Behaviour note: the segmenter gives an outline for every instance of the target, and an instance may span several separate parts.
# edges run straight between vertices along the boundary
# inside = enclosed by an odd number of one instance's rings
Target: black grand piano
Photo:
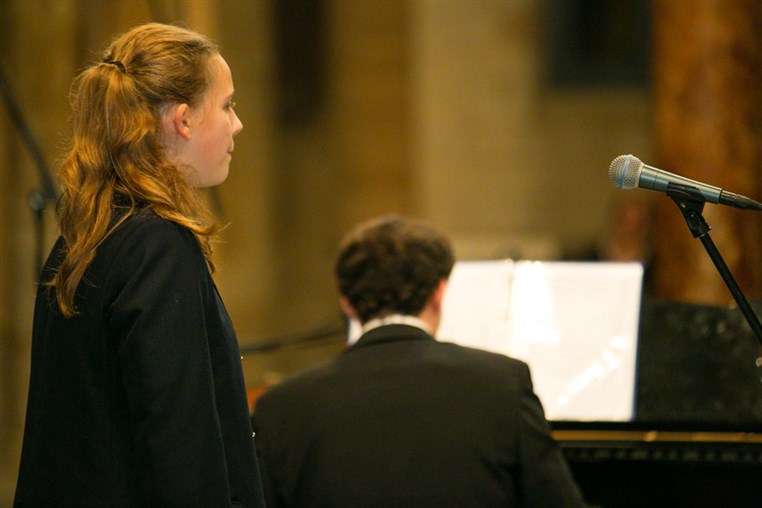
[[[615,507],[689,506],[694,507],[762,507],[762,381],[755,360],[759,355],[759,342],[739,309],[676,302],[644,301],[641,310],[639,337],[635,418],[629,422],[552,422],[554,433],[588,501],[594,506]],[[751,305],[759,317],[760,303]]]

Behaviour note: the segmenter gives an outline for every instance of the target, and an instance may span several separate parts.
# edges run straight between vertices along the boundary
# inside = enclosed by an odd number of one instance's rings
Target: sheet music
[[[535,389],[543,404],[548,418],[554,420],[627,421],[633,418],[635,396],[637,339],[643,269],[640,263],[493,261],[465,261],[456,263],[443,304],[443,317],[438,333],[438,339],[509,355],[526,361],[530,366]]]
[[[438,337],[457,338],[458,343],[472,347],[484,349],[504,354],[511,335],[509,319],[512,279],[514,269],[512,260],[503,261],[457,262],[451,274],[446,291]]]

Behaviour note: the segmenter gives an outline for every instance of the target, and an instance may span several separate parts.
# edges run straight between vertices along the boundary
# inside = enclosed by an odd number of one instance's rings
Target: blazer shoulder
[[[114,231],[113,235],[118,236],[133,236],[142,237],[151,236],[155,241],[167,243],[179,241],[187,241],[194,238],[190,230],[177,223],[160,216],[148,209],[139,209],[134,214],[129,217]]]
[[[503,354],[464,346],[452,343],[443,342],[438,344],[439,355],[443,363],[459,370],[462,375],[474,380],[480,379],[484,382],[492,383],[496,386],[511,387],[515,388],[519,387],[532,386],[530,366],[522,360]]]
[[[173,222],[160,217],[148,210],[138,210],[135,214],[127,218],[98,248],[92,265],[88,268],[87,277],[95,287],[100,286],[105,290],[121,292],[124,286],[135,281],[142,281],[149,284],[158,284],[160,279],[172,277],[177,281],[198,281],[206,285],[208,276],[207,264],[198,241],[188,229]]]
[[[203,254],[196,238],[187,228],[157,215],[150,210],[140,209],[125,220],[103,243],[101,247],[105,254],[110,257],[126,251],[133,257],[152,256],[159,256],[163,258],[169,258],[177,256],[181,259],[203,258]]]
[[[459,357],[466,361],[498,367],[516,369],[521,369],[528,368],[528,364],[522,360],[500,353],[490,351],[466,346],[450,342],[437,342],[441,347],[455,357]]]

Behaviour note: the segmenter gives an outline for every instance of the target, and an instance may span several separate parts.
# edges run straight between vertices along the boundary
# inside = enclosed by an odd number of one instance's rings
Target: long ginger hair
[[[173,104],[200,105],[211,82],[210,60],[220,49],[203,35],[178,26],[150,23],[128,31],[112,43],[99,62],[84,70],[74,81],[71,92],[72,134],[70,150],[60,167],[61,193],[58,205],[60,231],[64,241],[64,257],[49,284],[55,288],[59,308],[65,317],[77,315],[74,301],[77,289],[101,242],[139,207],[149,208],[157,215],[186,227],[192,232],[200,244],[210,270],[214,270],[210,241],[217,228],[210,219],[197,191],[185,181],[181,169],[167,159],[160,126],[163,108]],[[117,203],[124,204],[127,211],[116,220],[114,213]]]

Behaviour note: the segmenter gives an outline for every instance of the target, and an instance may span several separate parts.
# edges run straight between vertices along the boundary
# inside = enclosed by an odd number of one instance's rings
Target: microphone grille
[[[609,176],[615,185],[620,188],[626,190],[630,190],[638,187],[641,172],[644,164],[636,157],[632,155],[620,155],[613,160],[609,169]]]

